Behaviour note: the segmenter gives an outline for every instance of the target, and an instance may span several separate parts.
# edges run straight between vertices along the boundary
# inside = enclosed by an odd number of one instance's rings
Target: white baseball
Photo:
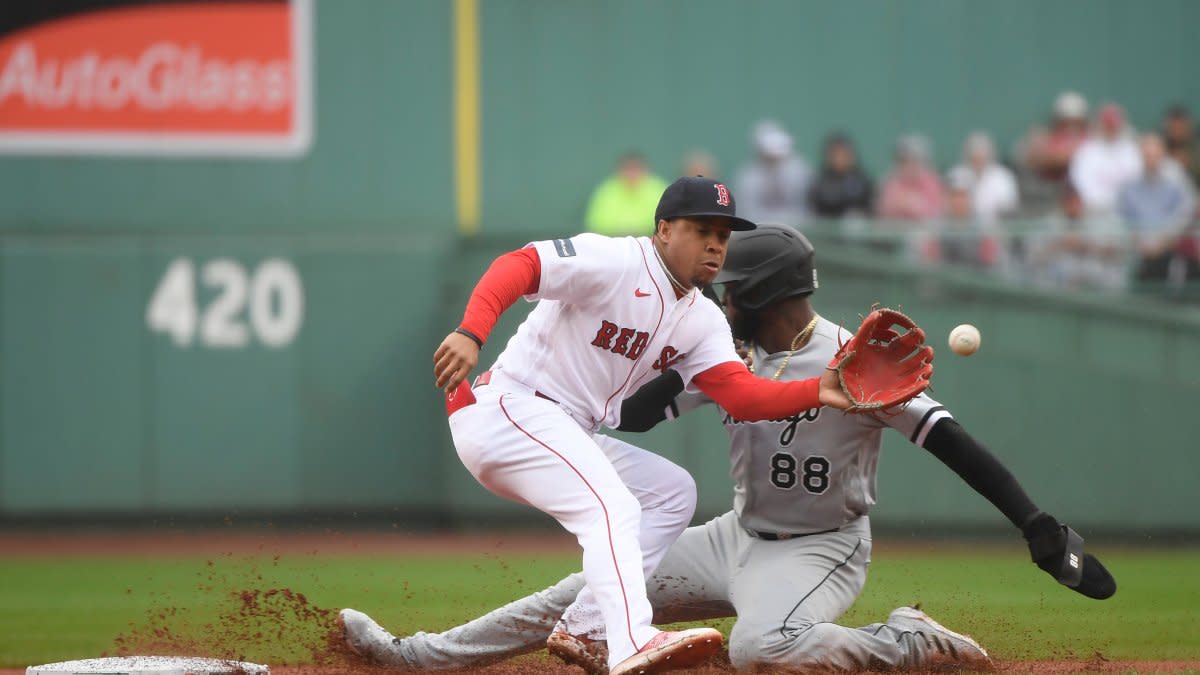
[[[955,327],[949,334],[949,345],[952,351],[961,356],[969,356],[977,351],[981,342],[981,335],[979,331],[975,326],[968,324],[963,324]]]

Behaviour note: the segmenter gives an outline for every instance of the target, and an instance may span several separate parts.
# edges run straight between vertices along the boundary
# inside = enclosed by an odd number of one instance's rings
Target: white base
[[[112,657],[78,660],[27,667],[26,675],[230,675],[234,673],[252,675],[269,675],[269,667],[247,662],[197,657],[153,656],[130,656],[126,657]]]

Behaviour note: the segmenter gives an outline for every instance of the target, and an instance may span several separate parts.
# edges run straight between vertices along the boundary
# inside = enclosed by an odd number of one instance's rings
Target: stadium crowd
[[[1200,157],[1196,157],[1194,124],[1189,109],[1176,103],[1165,109],[1158,130],[1136,131],[1119,105],[1107,102],[1092,112],[1086,98],[1068,90],[1055,99],[1047,122],[1030,128],[1003,157],[989,133],[974,131],[964,139],[960,160],[943,172],[935,166],[929,140],[920,134],[905,134],[895,142],[892,165],[879,183],[861,163],[853,137],[843,130],[830,133],[823,142],[819,167],[815,169],[796,149],[790,131],[774,120],[761,120],[751,130],[751,156],[733,173],[731,181],[740,214],[759,222],[792,224],[800,228],[832,227],[851,241],[866,242],[926,264],[962,265],[1053,288],[1151,291],[1179,294],[1200,285],[1200,231],[1197,192],[1200,181]],[[617,172],[592,192],[584,219],[588,229],[610,234],[641,233],[665,182],[653,174],[642,157],[632,152],[621,159]],[[683,160],[684,175],[718,175],[713,157],[697,150]]]

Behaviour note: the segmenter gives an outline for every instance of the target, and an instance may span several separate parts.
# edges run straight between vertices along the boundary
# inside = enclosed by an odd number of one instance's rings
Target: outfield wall
[[[206,238],[112,236],[0,239],[0,511],[5,517],[199,512],[395,511],[396,516],[441,511],[462,522],[527,513],[483,491],[457,462],[431,380],[430,352],[457,318],[470,287],[494,255],[521,240],[479,239],[448,249],[410,237],[319,238],[278,236]],[[1026,292],[946,273],[926,273],[820,241],[820,313],[851,326],[873,301],[900,306],[923,322],[939,351],[933,394],[1011,466],[1045,507],[1094,525],[1122,529],[1196,529],[1197,423],[1190,417],[1191,402],[1200,400],[1200,322],[1194,314]],[[880,517],[907,525],[997,523],[996,514],[931,457],[889,433],[882,464]],[[639,438],[629,438],[689,466],[700,483],[702,513],[725,510],[730,500],[726,441],[715,414],[700,413]],[[968,360],[942,348],[942,336],[962,321],[981,327],[984,349]],[[527,308],[522,303],[503,319],[483,357],[492,360]],[[288,334],[292,312],[294,281],[303,297],[298,326]],[[244,303],[234,305],[239,275],[245,275]],[[194,311],[182,299],[194,283]]]

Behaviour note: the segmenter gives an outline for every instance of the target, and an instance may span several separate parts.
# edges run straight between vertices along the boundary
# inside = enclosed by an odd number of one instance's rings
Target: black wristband
[[[460,327],[455,328],[453,332],[463,335],[469,338],[476,343],[479,348],[483,348],[483,341],[477,336],[471,332],[465,329],[460,326]]]

